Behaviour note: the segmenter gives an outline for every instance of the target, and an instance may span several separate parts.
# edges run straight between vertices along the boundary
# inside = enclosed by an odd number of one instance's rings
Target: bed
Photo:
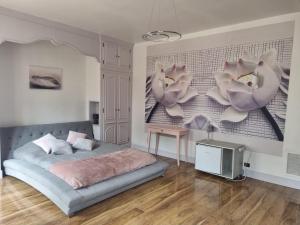
[[[61,161],[83,159],[98,155],[109,153],[121,150],[122,146],[112,144],[102,143],[94,150],[89,152],[77,150],[73,155],[48,155],[38,149],[32,142],[46,134],[50,133],[59,138],[65,140],[70,130],[80,132],[87,133],[89,137],[93,139],[92,126],[89,121],[54,124],[40,125],[17,127],[0,128],[1,167],[5,175],[16,177],[30,185],[42,193],[58,206],[66,215],[70,216],[78,211],[131,188],[156,178],[164,175],[168,164],[159,160],[153,164],[119,176],[114,177],[96,184],[76,190],[74,190],[71,186],[61,179],[48,171],[49,166]]]

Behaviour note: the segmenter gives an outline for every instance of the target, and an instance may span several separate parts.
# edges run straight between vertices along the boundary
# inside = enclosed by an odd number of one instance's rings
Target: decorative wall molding
[[[37,17],[21,13],[11,10],[0,7],[0,44],[6,41],[13,42],[21,44],[26,44],[31,43],[37,41],[46,40],[59,45],[66,45],[75,49],[79,51],[83,54],[89,56],[94,57],[100,62],[100,53],[99,34],[79,29],[73,27],[58,23],[50,21]]]

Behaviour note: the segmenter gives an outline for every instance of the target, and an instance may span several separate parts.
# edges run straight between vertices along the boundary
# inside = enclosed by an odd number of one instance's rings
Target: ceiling
[[[172,0],[0,0],[0,6],[69,25],[87,30],[104,34],[130,42],[142,42],[141,35],[149,30],[161,28],[162,29],[176,29],[174,19],[174,12],[172,6]],[[300,11],[300,0],[175,0],[180,28],[181,33],[189,33],[212,28],[263,18],[294,12]],[[151,11],[154,1],[156,1],[154,12],[153,21],[149,27],[149,22],[151,15]],[[159,24],[159,17],[161,22]]]

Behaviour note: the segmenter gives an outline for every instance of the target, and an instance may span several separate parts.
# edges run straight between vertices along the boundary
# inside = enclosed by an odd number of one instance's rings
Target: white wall
[[[97,58],[90,57],[86,57],[86,97],[88,101],[92,101],[99,102],[100,100],[100,65],[96,59]]]
[[[13,97],[13,88],[12,90],[13,83],[12,68],[13,70],[12,59],[12,54],[10,46],[6,45],[0,47],[0,124],[5,126],[13,123],[14,118],[13,111],[13,103],[12,105]]]
[[[86,85],[88,66],[95,67],[96,61],[94,62],[75,50],[66,46],[54,46],[45,41],[41,41],[30,44],[15,44],[6,42],[0,46],[0,91],[1,95],[0,100],[1,111],[0,120],[0,126],[19,125],[50,123],[80,121],[87,119],[87,109],[86,104],[87,98]],[[29,89],[29,74],[28,76],[29,65],[36,65],[63,68],[63,85],[62,90],[37,90]]]
[[[229,31],[241,30],[259,26],[289,21],[295,21],[294,47],[293,52],[291,82],[289,93],[289,98],[287,114],[287,122],[285,134],[286,139],[284,143],[282,156],[277,156],[261,153],[253,152],[250,159],[251,167],[247,172],[247,175],[260,179],[288,186],[295,187],[300,189],[300,177],[287,174],[286,170],[287,152],[291,152],[300,154],[300,140],[299,136],[300,130],[300,126],[298,125],[300,104],[299,100],[300,92],[300,76],[300,68],[297,63],[300,61],[300,14],[293,14],[264,19],[215,29],[187,35],[192,38],[214,34],[225,33]],[[142,43],[135,45],[133,53],[133,75],[132,124],[132,145],[142,148],[146,148],[146,138],[145,125],[139,121],[144,121],[144,111],[145,105],[144,100],[146,69],[147,48],[149,44]],[[159,151],[161,155],[175,157],[175,143],[173,139],[168,137],[162,137],[160,143]],[[194,159],[194,142],[190,141],[189,151],[190,161]],[[245,160],[248,160],[249,154],[248,151],[245,155]],[[153,147],[155,140],[152,140]]]

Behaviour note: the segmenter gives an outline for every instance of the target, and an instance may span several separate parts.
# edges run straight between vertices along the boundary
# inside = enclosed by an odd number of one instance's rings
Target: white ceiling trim
[[[15,42],[15,43],[24,44],[30,43],[41,40],[47,40],[58,45],[66,45],[71,47],[79,51],[83,54],[89,56],[94,57],[100,62],[100,52],[99,35],[95,33],[89,32],[84,31],[80,29],[46,20],[13,11],[0,8],[0,44],[6,41]]]

